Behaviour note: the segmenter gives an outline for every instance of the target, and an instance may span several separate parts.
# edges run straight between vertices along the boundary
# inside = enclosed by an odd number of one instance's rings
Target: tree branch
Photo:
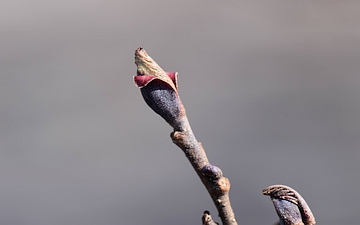
[[[177,73],[167,73],[149,56],[143,48],[138,48],[135,52],[135,63],[137,66],[137,74],[134,78],[134,83],[140,88],[143,98],[150,108],[151,108],[171,125],[174,130],[170,135],[173,142],[183,151],[210,195],[218,211],[220,217],[224,225],[237,225],[234,212],[231,206],[229,197],[230,185],[229,179],[223,176],[221,169],[209,163],[208,159],[201,143],[197,141],[191,127],[187,117],[185,108],[182,103],[178,94]],[[300,194],[293,189],[284,185],[275,185],[267,187],[263,190],[263,194],[270,196],[280,220],[280,225],[315,225],[315,219],[310,209]],[[208,211],[204,211],[202,218],[202,224],[207,225],[216,225]]]
[[[177,83],[177,73],[166,73],[146,52],[142,47],[135,50],[135,63],[137,66],[137,74],[134,78],[134,82],[140,89],[145,101],[153,110],[167,121],[174,129],[170,136],[173,142],[183,151],[196,172],[209,193],[218,211],[220,217],[224,225],[238,225],[234,213],[230,203],[229,194],[230,186],[230,182],[228,178],[224,177],[222,171],[217,167],[209,163],[207,156],[200,142],[197,141],[190,126],[185,109],[179,97]],[[203,214],[203,224],[205,215],[205,221],[211,221],[205,224],[213,224],[209,213]]]

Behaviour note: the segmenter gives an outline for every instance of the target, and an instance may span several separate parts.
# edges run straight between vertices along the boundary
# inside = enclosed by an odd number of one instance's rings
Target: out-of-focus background
[[[0,224],[13,225],[97,225],[201,224],[201,213],[208,208],[218,222],[217,213],[208,194],[180,149],[173,145],[169,136],[171,129],[162,119],[148,108],[132,80],[136,72],[133,56],[135,48],[142,46],[166,71],[179,71],[179,91],[197,139],[202,142],[211,162],[220,167],[231,182],[230,196],[239,224],[270,225],[277,221],[277,216],[269,198],[261,194],[262,189],[272,184],[286,184],[300,192],[309,204],[319,224],[335,225],[344,224],[357,225],[359,221],[360,148],[360,3],[356,1],[113,1],[86,1],[82,0],[46,1],[2,0],[0,10],[0,209]]]

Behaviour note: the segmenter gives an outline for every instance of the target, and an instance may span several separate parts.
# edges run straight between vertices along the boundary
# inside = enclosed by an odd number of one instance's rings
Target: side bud
[[[201,170],[202,173],[206,176],[214,180],[220,179],[223,175],[223,174],[222,170],[218,167],[214,165],[210,164],[208,164],[204,166]]]

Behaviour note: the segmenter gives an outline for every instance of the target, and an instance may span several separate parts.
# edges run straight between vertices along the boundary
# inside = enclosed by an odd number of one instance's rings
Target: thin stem
[[[220,217],[224,225],[237,225],[237,223],[230,201],[229,197],[230,183],[229,179],[221,175],[215,179],[210,176],[205,175],[202,169],[207,165],[210,165],[204,149],[201,143],[197,141],[193,133],[185,113],[182,124],[183,131],[175,131],[171,133],[171,137],[173,141],[178,147],[182,149],[191,164],[209,193],[219,213],[219,217]]]

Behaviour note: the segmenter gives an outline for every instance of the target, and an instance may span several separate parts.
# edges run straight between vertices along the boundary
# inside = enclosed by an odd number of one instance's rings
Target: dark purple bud
[[[201,170],[201,171],[205,176],[209,177],[214,180],[220,179],[223,175],[223,174],[220,168],[216,166],[211,164],[208,164],[204,166]]]
[[[178,95],[176,91],[175,91],[166,83],[158,79],[154,79],[145,86],[141,88],[141,92],[144,99],[148,106],[154,110],[158,114],[162,117],[176,130],[181,130],[181,121],[179,121],[180,117],[181,107],[181,102]]]
[[[146,52],[142,47],[135,50],[135,63],[137,66],[137,74],[134,78],[134,82],[141,90],[142,95],[146,103],[158,114],[162,117],[173,127],[175,131],[182,131],[183,116],[185,112],[177,91],[177,73],[165,73],[162,69]]]
[[[299,193],[293,189],[287,186],[283,185],[275,185],[267,187],[263,190],[263,194],[270,196],[280,220],[280,224],[289,225],[312,225],[316,224],[315,219],[309,207],[305,201]]]
[[[280,224],[289,225],[303,225],[301,214],[298,207],[294,204],[293,203],[283,199],[277,198],[271,198],[272,201],[276,211],[280,219]]]

